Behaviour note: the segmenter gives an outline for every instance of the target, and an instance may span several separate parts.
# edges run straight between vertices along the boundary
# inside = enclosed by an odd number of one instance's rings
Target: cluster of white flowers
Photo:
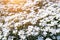
[[[47,1],[43,0],[45,1],[41,0],[43,1],[39,0],[27,0],[27,4],[26,2],[23,6],[20,6],[20,4],[13,4],[9,3],[5,4],[0,4],[0,39],[3,40],[14,40],[15,37],[16,39],[17,40],[18,40],[18,37],[16,36],[19,36],[19,39],[22,40],[28,40],[25,38],[31,35],[36,36],[39,34],[43,35],[44,37],[48,36],[57,35],[59,32],[60,34],[60,2],[56,3],[51,2]],[[51,39],[49,37],[44,40],[53,40]]]
[[[22,38],[20,39],[24,39],[30,35],[31,35],[35,36],[39,34],[38,31],[39,33],[40,28],[36,26],[35,27],[31,26],[27,26],[29,27],[26,29],[20,30],[18,33],[18,35]]]
[[[46,28],[41,30],[45,31],[43,30],[48,31],[52,32],[55,31],[56,34],[57,30],[58,30],[59,33],[60,31],[60,30],[57,29],[59,29],[59,24],[60,26],[59,20],[60,22],[59,18],[60,20],[60,16],[59,7],[60,9],[59,3],[55,4],[57,3],[50,5],[52,6],[47,7],[43,13],[47,14],[46,15],[46,17],[45,17],[41,20],[40,21],[39,25],[43,27],[44,27]],[[45,12],[46,12],[47,13],[45,13]]]

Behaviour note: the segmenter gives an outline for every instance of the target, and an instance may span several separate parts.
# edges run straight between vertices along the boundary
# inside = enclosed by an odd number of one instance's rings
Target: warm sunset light
[[[26,3],[26,0],[0,0],[0,3],[3,2],[3,4],[11,3],[14,4],[22,4]]]
[[[25,0],[10,0],[11,3],[16,4],[23,4],[27,1]]]
[[[28,1],[26,0],[0,0],[0,4],[1,4],[5,5],[4,8],[1,8],[5,11],[6,10],[8,12],[14,12],[10,14],[14,14],[18,12],[22,12],[22,11],[21,7]],[[11,13],[7,14],[8,15]],[[2,5],[0,5],[0,6],[1,6]]]

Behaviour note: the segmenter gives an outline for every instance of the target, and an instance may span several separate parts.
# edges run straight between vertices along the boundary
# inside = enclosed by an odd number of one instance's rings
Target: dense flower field
[[[15,0],[0,0],[0,40],[60,40],[60,2],[57,2],[60,0],[57,1],[55,0],[51,1],[53,0],[48,1],[50,0],[17,0],[19,1]]]

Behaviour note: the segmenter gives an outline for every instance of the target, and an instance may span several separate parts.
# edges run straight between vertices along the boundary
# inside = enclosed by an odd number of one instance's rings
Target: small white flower
[[[48,31],[50,28],[51,27],[45,27],[44,31]]]
[[[28,31],[26,32],[27,36],[31,35],[31,31]]]
[[[25,35],[21,35],[20,37],[21,39],[25,39],[27,37]]]
[[[38,35],[39,33],[40,32],[35,32],[34,36],[35,35]]]
[[[34,30],[39,31],[40,29],[40,28],[36,26],[35,25]]]
[[[24,30],[20,30],[18,34],[18,35],[22,35],[25,34]]]
[[[3,30],[3,34],[4,36],[8,36],[10,30],[9,30],[6,28],[1,29]]]
[[[44,40],[51,40],[53,39],[47,38]]]
[[[56,29],[51,28],[50,30],[49,28],[49,32],[53,33],[51,34],[56,34]]]
[[[28,26],[28,30],[31,30],[35,27],[32,26]]]
[[[7,40],[7,38],[5,37],[3,37],[2,40]]]
[[[13,34],[16,34],[17,32],[17,30],[13,30]]]
[[[43,32],[43,35],[46,36],[47,34],[47,32]]]
[[[56,33],[59,33],[60,31],[59,27],[56,31]]]
[[[8,40],[13,40],[13,38],[16,38],[14,36],[10,36],[9,35]]]

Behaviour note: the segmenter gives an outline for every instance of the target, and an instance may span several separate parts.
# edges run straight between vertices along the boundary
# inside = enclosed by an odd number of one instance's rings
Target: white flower
[[[39,34],[39,32],[35,32],[34,36]]]
[[[17,30],[13,30],[13,34],[16,34],[17,32]]]
[[[3,37],[2,40],[7,40],[7,38],[5,37]]]
[[[56,33],[59,33],[60,31],[59,27],[56,31]]]
[[[14,36],[10,36],[9,35],[8,40],[13,40],[13,38],[16,38]]]
[[[47,32],[44,31],[43,34],[45,37],[47,34]]]
[[[56,34],[56,29],[51,28],[50,30],[49,28],[49,32],[53,33],[51,34]]]
[[[51,40],[53,39],[47,38],[44,40]]]
[[[44,31],[48,31],[50,28],[51,27],[45,27]]]
[[[40,29],[40,28],[36,26],[35,25],[34,30],[39,31]]]
[[[51,22],[52,27],[53,26],[57,24],[57,21],[53,21],[55,22]]]
[[[35,32],[35,30],[31,32],[30,31],[31,35],[35,36],[39,34],[39,32]]]
[[[24,30],[20,30],[18,33],[19,37],[21,35],[24,35],[25,34]]]
[[[25,35],[21,35],[20,37],[21,39],[25,39],[27,37]]]
[[[32,26],[28,26],[28,31],[32,31],[34,27]]]
[[[52,13],[56,11],[56,9],[50,6],[47,8],[48,11],[51,11]],[[54,11],[52,12],[52,11]]]
[[[9,30],[6,28],[1,29],[3,30],[3,34],[4,36],[8,36],[10,30]]]
[[[40,18],[43,18],[47,16],[49,14],[45,12],[44,12],[40,14]]]
[[[27,36],[31,35],[31,31],[28,31],[26,32]]]
[[[25,24],[31,20],[23,20],[23,24]]]

